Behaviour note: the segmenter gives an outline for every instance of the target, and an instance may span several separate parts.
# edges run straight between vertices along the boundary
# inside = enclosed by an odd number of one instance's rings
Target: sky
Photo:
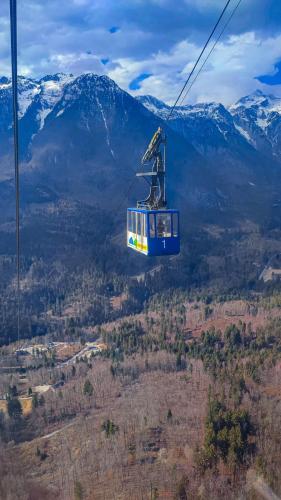
[[[150,94],[172,105],[178,94],[220,13],[227,0],[18,0],[18,61],[20,74],[36,78],[59,72],[78,74],[89,72],[108,75],[122,88],[134,95]],[[228,105],[259,88],[265,92],[281,96],[281,0],[243,0],[186,98],[185,103],[193,103],[205,101],[217,101]],[[9,0],[1,0],[0,24],[1,66],[0,74],[10,76]],[[218,34],[238,0],[232,0]]]

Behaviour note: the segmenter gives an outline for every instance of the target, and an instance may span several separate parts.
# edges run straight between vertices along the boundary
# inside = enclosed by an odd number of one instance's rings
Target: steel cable
[[[243,0],[239,0],[238,2],[232,11],[229,17],[219,35],[208,54],[204,61],[193,80],[187,89],[186,92],[182,98],[180,103],[179,106],[181,106],[185,99],[187,95],[193,86],[204,67],[209,58],[214,50],[217,44],[225,31],[227,27],[234,15],[236,11],[240,5],[242,1]]]
[[[19,138],[18,115],[18,96],[17,73],[17,5],[16,0],[10,0],[10,23],[11,45],[12,84],[13,119],[13,129],[14,151],[14,161],[15,183],[16,207],[16,263],[17,271],[16,269],[17,277],[17,327],[18,341],[20,338],[20,198],[19,175]]]
[[[171,109],[166,121],[169,121],[179,100],[180,99],[194,72],[209,43],[219,24],[223,16],[231,1],[232,0],[227,0],[227,1],[220,15],[213,28],[198,57],[190,73],[175,102]]]

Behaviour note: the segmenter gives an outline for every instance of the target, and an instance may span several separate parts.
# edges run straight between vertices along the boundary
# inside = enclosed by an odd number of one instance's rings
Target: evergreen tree
[[[9,417],[15,419],[19,419],[22,415],[22,408],[20,402],[18,398],[14,397],[15,398],[9,398],[7,402],[7,407]]]
[[[106,437],[109,437],[113,435],[117,432],[118,432],[119,428],[118,426],[114,424],[114,422],[109,419],[105,421],[104,422],[102,425],[102,430],[105,431],[106,435]]]
[[[90,381],[87,379],[84,384],[83,393],[85,396],[89,396],[89,397],[93,395],[93,387]]]
[[[39,404],[38,397],[37,393],[34,393],[32,397],[32,406],[33,408],[37,408]]]
[[[77,480],[74,484],[74,494],[75,500],[83,500],[84,496],[84,493],[83,488],[81,482]]]
[[[172,419],[172,412],[170,408],[169,407],[167,414],[167,420],[169,423]]]

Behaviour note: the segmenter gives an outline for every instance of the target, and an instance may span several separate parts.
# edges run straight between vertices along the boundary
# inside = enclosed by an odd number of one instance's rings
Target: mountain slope
[[[271,95],[266,95],[261,90],[257,90],[250,95],[244,97],[227,109],[219,103],[204,103],[193,105],[180,106],[176,107],[170,123],[173,128],[183,135],[204,155],[210,157],[222,150],[229,153],[248,151],[252,148],[276,161],[280,162],[281,150],[281,98]],[[137,99],[152,112],[161,118],[166,119],[171,109],[168,105],[151,96],[141,96]]]
[[[239,126],[233,114],[222,105],[215,103],[201,103],[203,104],[189,105],[176,107],[174,112],[168,123],[171,128],[191,142],[196,149],[208,162],[212,169],[211,176],[215,177],[218,192],[222,194],[223,202],[221,207],[224,211],[232,211],[234,219],[239,220],[248,217],[257,221],[264,220],[265,215],[272,212],[272,207],[279,205],[279,190],[280,186],[279,173],[280,168],[279,163],[280,159],[278,155],[273,156],[273,151],[265,148],[258,149],[247,130]],[[157,116],[163,119],[167,118],[171,108],[161,101],[151,96],[141,96],[137,98],[143,105]]]
[[[176,109],[171,121],[164,123],[170,107],[149,95],[136,99],[121,89],[109,77],[86,74],[76,77],[60,74],[47,76],[38,81],[21,78],[19,101],[20,105],[22,206],[32,211],[32,206],[40,203],[44,205],[62,199],[74,200],[113,212],[114,216],[123,220],[123,211],[126,204],[135,204],[137,198],[143,196],[148,188],[140,180],[130,187],[135,171],[140,168],[140,159],[155,129],[160,125],[165,129],[168,138],[167,159],[168,187],[170,204],[175,204],[192,216],[191,222],[195,224],[207,221],[232,222],[247,218],[259,221],[270,212],[279,199],[279,166],[267,154],[256,149],[247,131],[237,124],[234,110],[230,112],[220,104],[212,103],[183,106]],[[7,208],[7,201],[12,192],[10,180],[12,176],[9,152],[11,142],[10,81],[2,78],[0,88],[0,98],[4,104],[0,110],[1,118],[0,140],[3,145],[2,151],[6,154],[1,163],[1,179],[8,179],[0,188],[3,194],[1,205],[3,213]],[[6,162],[10,168],[8,172],[4,168]]]
[[[273,154],[276,158],[280,159],[281,151],[281,98],[270,95],[265,95],[262,91],[258,90],[252,94],[241,99],[229,108],[229,110],[233,117],[235,124],[248,136],[250,141],[258,150]]]
[[[159,124],[159,120],[128,94],[122,90],[109,78],[88,74],[77,78],[64,87],[61,99],[57,102],[47,117],[43,127],[32,140],[32,159],[25,164],[26,175],[45,179],[56,191],[68,196],[73,196],[88,203],[103,203],[110,207],[114,204],[127,189],[127,183],[134,179],[134,171],[139,170],[140,158],[152,135]],[[173,159],[170,172],[174,169],[181,174],[189,175],[186,167],[193,169],[199,165],[200,157],[189,142],[172,132],[170,139],[178,153]],[[141,189],[139,182],[139,194]]]
[[[249,140],[236,127],[232,116],[226,108],[222,104],[212,103],[204,103],[200,104],[181,106],[176,107],[169,121],[170,126],[175,130],[181,134],[194,145],[198,151],[206,156],[210,157],[223,150],[226,152],[237,151],[237,148],[250,150]],[[167,118],[171,108],[162,102],[150,96],[142,96],[138,98],[141,103],[158,116],[164,119]]]

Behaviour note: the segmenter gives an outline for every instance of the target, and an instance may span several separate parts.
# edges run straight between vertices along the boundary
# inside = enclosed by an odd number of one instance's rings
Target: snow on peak
[[[170,111],[170,106],[167,105],[162,101],[150,95],[143,95],[141,96],[137,96],[136,99],[145,107],[154,114],[164,119],[167,118],[168,115]]]
[[[69,79],[73,78],[73,74],[66,74],[61,72],[59,73],[58,73],[50,75],[46,75],[40,79],[40,82],[49,81],[53,80],[54,81],[59,81],[67,79]]]
[[[18,76],[18,89],[19,95],[18,99],[19,109],[19,117],[22,118],[33,101],[34,98],[39,91],[39,87],[38,83],[34,80],[22,76]],[[11,78],[1,77],[0,80],[0,91],[4,92],[10,92],[12,88],[12,82]]]
[[[268,137],[268,128],[276,117],[281,116],[281,98],[270,94],[266,94],[259,89],[251,94],[242,98],[233,105],[229,107],[229,111],[232,115],[236,124],[244,130],[251,138],[251,142],[255,144],[257,137],[254,135],[258,133],[264,137]]]
[[[86,72],[76,77],[75,81],[78,83],[84,83],[88,85],[92,85],[104,87],[106,88],[119,89],[117,85],[112,79],[105,75],[98,75],[94,73],[90,72]]]
[[[3,76],[1,77],[0,78],[0,91],[3,90],[7,90],[5,89],[11,88],[11,79],[4,76]]]
[[[214,120],[225,120],[227,112],[223,105],[215,102],[205,103],[199,103],[192,105],[178,106],[180,107],[175,108],[176,113],[182,116],[189,115],[206,116]]]
[[[268,111],[272,112],[277,111],[275,112],[281,113],[281,98],[275,96],[271,94],[267,94],[263,93],[259,88],[251,94],[244,97],[239,100],[234,104],[230,106],[229,110],[234,111],[240,108],[244,108],[248,109],[253,108],[262,108]]]
[[[40,91],[40,85],[36,81],[23,77],[19,77],[18,82],[19,96],[18,100],[19,106],[19,118],[22,118],[32,103],[35,97]]]
[[[175,107],[172,117],[173,120],[181,118],[190,117],[207,117],[213,120],[222,121],[227,121],[229,118],[229,114],[222,104],[214,102],[208,103],[200,103],[192,105],[191,104],[180,106]],[[163,102],[154,97],[150,95],[145,95],[143,96],[138,96],[137,99],[140,102],[150,111],[163,119],[166,119],[172,108]]]
[[[136,99],[143,104],[147,106],[151,105],[158,109],[167,108],[169,108],[169,106],[167,105],[162,101],[158,99],[151,95],[139,95],[141,96],[137,96]]]
[[[37,119],[39,123],[39,131],[43,126],[46,118],[60,98],[61,98],[64,87],[74,79],[73,75],[68,75],[61,73],[53,75],[47,75],[39,80],[36,80],[22,76],[18,76],[18,88],[19,118],[23,118],[29,108],[34,103],[35,96],[37,99],[38,110],[37,115]],[[0,90],[4,91],[11,90],[12,83],[10,78],[2,77],[0,80]]]
[[[76,78],[72,75],[67,75],[63,73],[58,73],[54,75],[48,75],[41,79],[39,83],[40,85],[40,104],[37,115],[37,119],[39,123],[39,129],[40,131],[43,127],[46,119],[49,114],[60,99],[61,99],[65,86],[72,82]]]

